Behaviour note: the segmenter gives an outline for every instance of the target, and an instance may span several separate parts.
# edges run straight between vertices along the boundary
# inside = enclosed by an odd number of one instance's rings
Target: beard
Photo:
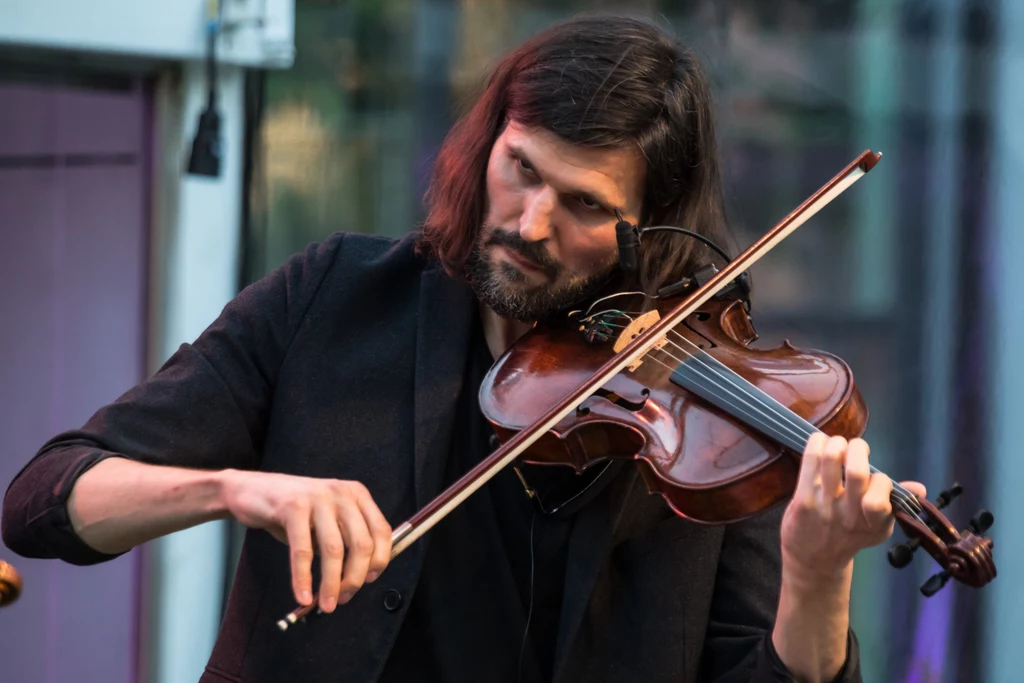
[[[485,225],[466,265],[466,274],[479,300],[503,317],[528,322],[544,319],[594,295],[604,284],[617,261],[612,259],[602,264],[596,273],[588,274],[581,271],[569,271],[553,260],[541,243],[526,241],[516,232]],[[527,276],[509,262],[493,263],[487,253],[492,246],[500,246],[515,253],[536,266],[548,277],[549,284],[529,287]]]

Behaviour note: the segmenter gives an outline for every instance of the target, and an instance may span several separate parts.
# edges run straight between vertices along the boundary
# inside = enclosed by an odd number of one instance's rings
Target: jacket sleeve
[[[123,457],[145,463],[199,469],[258,469],[274,385],[289,345],[337,256],[343,235],[337,234],[291,257],[284,265],[248,287],[227,304],[216,320],[191,344],[183,344],[154,375],[99,410],[81,428],[58,434],[45,443],[8,486],[3,502],[2,539],[12,551],[28,558],[59,558],[76,565],[96,564],[118,556],[95,552],[74,533],[65,505],[77,478],[104,458]]]
[[[780,530],[784,507],[780,506],[748,520],[730,525],[726,531],[717,571],[711,612],[702,659],[700,681],[707,683],[796,683],[797,679],[788,671],[775,650],[771,636],[778,606],[781,582],[781,553]],[[861,683],[858,642],[851,628],[847,638],[847,659],[833,683]]]

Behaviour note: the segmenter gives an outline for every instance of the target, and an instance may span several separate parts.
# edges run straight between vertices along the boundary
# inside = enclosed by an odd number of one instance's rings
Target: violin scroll
[[[21,594],[22,586],[22,579],[18,572],[8,563],[0,559],[0,607],[8,605],[16,601]]]
[[[981,510],[971,519],[966,529],[958,532],[956,527],[939,511],[962,493],[962,486],[956,484],[939,494],[934,504],[922,497],[915,500],[922,510],[913,514],[903,510],[896,511],[895,518],[909,538],[909,542],[898,544],[889,550],[889,563],[900,569],[909,565],[917,548],[922,546],[944,569],[930,577],[920,588],[923,595],[930,597],[942,589],[951,577],[973,588],[980,588],[996,577],[996,570],[992,555],[993,541],[983,535],[994,522],[994,516],[988,510]]]

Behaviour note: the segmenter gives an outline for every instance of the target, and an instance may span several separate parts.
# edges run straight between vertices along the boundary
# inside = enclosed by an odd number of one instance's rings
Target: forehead
[[[498,144],[525,156],[544,181],[564,192],[588,192],[600,195],[617,208],[622,208],[632,213],[638,213],[646,167],[640,154],[635,148],[598,148],[569,143],[546,129],[523,126],[511,120],[498,140]]]

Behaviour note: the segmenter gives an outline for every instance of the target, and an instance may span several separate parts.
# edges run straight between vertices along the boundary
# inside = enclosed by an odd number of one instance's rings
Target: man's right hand
[[[113,456],[95,464],[79,477],[66,504],[75,533],[88,545],[102,553],[118,554],[158,537],[210,521],[232,517],[250,527],[266,530],[290,549],[293,590],[297,601],[305,606],[312,603],[312,563],[314,552],[320,552],[322,577],[319,593],[319,605],[326,613],[334,610],[338,602],[345,603],[367,581],[373,581],[389,563],[391,551],[391,528],[365,487],[357,482],[302,477],[283,474],[236,470],[197,470],[147,464]]]
[[[303,477],[283,474],[230,470],[224,473],[222,493],[227,510],[231,516],[248,527],[265,530],[289,547],[293,590],[297,601],[304,606],[312,603],[312,562],[315,551],[320,554],[321,578],[318,599],[320,609],[331,613],[338,603],[345,604],[364,583],[374,581],[389,563],[391,551],[391,528],[364,485],[357,482]]]

